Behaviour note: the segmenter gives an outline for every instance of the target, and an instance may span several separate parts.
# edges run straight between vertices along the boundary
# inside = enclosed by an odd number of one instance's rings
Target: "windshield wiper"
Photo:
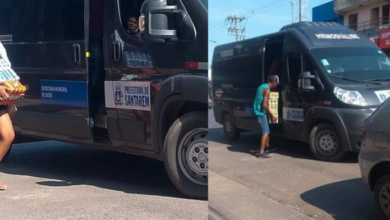
[[[390,80],[390,78],[378,78],[374,79],[368,79],[363,81],[368,82],[374,82],[372,81],[379,82],[389,82]]]
[[[331,77],[342,79],[348,81],[355,82],[360,84],[367,83],[378,85],[382,85],[382,84],[378,82],[363,80],[365,81],[361,80],[355,79],[342,76],[338,75],[328,75]]]
[[[342,79],[348,81],[359,83],[363,83],[363,81],[356,79],[346,77],[338,75],[328,75],[331,77]]]

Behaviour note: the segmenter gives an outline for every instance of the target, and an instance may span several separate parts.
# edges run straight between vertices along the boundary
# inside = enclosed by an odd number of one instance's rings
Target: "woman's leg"
[[[1,112],[0,110],[0,162],[1,162],[11,145],[15,137],[15,135],[12,123],[9,115],[7,111],[6,110],[2,110]],[[1,180],[0,183],[0,190],[5,190],[7,187]]]
[[[15,137],[15,135],[11,119],[7,111],[0,111],[0,163],[7,152],[11,145]]]

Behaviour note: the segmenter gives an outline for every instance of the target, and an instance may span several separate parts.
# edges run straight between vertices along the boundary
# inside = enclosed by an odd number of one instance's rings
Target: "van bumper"
[[[360,151],[361,143],[361,138],[364,122],[375,110],[376,109],[335,109],[335,111],[340,117],[344,126],[344,128],[347,132],[348,137],[346,137],[348,140],[350,146],[350,150],[354,152],[358,152]]]

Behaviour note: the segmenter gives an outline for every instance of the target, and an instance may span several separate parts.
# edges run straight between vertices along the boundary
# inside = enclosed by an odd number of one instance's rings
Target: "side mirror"
[[[307,71],[302,73],[301,72],[299,79],[300,82],[298,82],[299,86],[298,84],[299,88],[300,88],[305,91],[315,91],[315,86],[312,85],[312,81],[316,80],[317,82],[317,77],[311,74],[311,73]]]
[[[141,15],[139,19],[140,35],[140,41],[147,44],[151,44],[156,43],[160,44],[170,42],[193,42],[196,38],[196,29],[184,5],[181,0],[177,1],[177,5],[168,5],[166,0],[145,0],[141,8]]]

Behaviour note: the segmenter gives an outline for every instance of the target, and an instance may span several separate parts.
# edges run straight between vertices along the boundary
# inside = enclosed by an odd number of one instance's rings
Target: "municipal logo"
[[[115,86],[114,94],[115,100],[114,99],[115,105],[121,105],[119,106],[123,105],[123,93],[121,84],[117,83]]]

